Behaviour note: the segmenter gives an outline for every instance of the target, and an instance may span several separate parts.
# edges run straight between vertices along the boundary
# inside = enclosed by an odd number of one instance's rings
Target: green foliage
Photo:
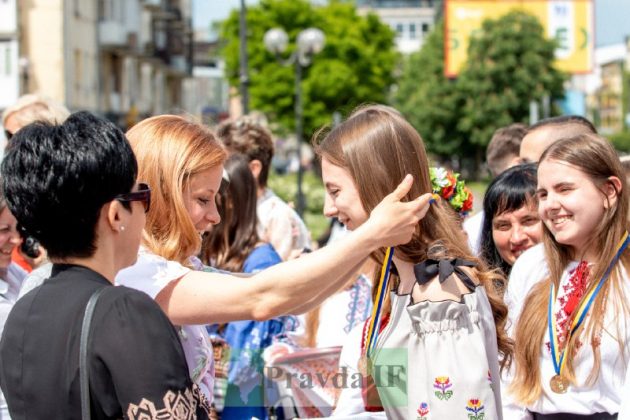
[[[429,151],[436,155],[445,158],[456,153],[466,152],[466,134],[458,129],[457,123],[460,118],[460,111],[464,104],[464,98],[460,93],[455,80],[450,80],[444,76],[444,25],[440,22],[428,36],[420,52],[413,53],[405,60],[403,72],[400,78],[397,92],[394,99],[395,105],[418,131],[421,135]]]
[[[547,94],[553,102],[563,96],[563,82],[566,76],[553,67],[555,42],[545,38],[543,27],[535,17],[522,12],[512,12],[496,20],[486,20],[477,34],[472,37],[468,52],[468,61],[457,79],[450,79],[444,76],[444,26],[440,22],[429,35],[420,51],[409,56],[405,63],[395,100],[395,104],[421,134],[430,152],[444,159],[454,156],[477,159],[474,164],[478,165],[488,143],[495,130],[510,123],[527,121],[530,100],[540,101]]]
[[[275,27],[281,27],[288,33],[290,42],[285,58],[296,49],[295,41],[299,32],[309,27],[315,27],[324,31],[326,38],[325,48],[303,72],[304,133],[306,138],[321,126],[330,123],[332,113],[337,110],[348,111],[361,103],[370,102],[385,102],[389,87],[393,82],[393,72],[397,58],[394,46],[394,32],[374,15],[359,16],[351,2],[333,1],[324,6],[315,6],[306,0],[261,0],[259,4],[248,7],[247,13],[250,90],[250,108],[262,111],[286,131],[294,129],[294,94],[295,72],[293,67],[284,67],[278,63],[274,55],[266,51],[263,42],[265,31]],[[239,58],[238,11],[233,11],[222,27],[222,37],[225,43],[223,54],[226,61],[226,74],[232,86],[239,86]]]
[[[609,136],[609,139],[612,143],[615,148],[616,149],[621,152],[630,153],[630,131],[621,131],[623,132],[616,133]]]
[[[553,67],[555,42],[545,38],[544,29],[536,17],[520,11],[513,11],[496,20],[487,20],[483,22],[481,32],[472,38],[468,50],[468,61],[457,83],[466,99],[462,118],[459,123],[459,129],[469,134],[470,142],[484,149],[496,129],[514,122],[526,122],[529,115],[529,104],[531,100],[539,101],[548,94],[552,102],[563,97],[563,83],[566,76]]]

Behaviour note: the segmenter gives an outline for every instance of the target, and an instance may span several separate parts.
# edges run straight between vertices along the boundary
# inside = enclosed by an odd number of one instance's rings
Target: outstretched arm
[[[156,300],[173,323],[180,325],[226,322],[242,319],[263,320],[298,310],[303,311],[312,308],[343,285],[349,273],[373,251],[380,247],[393,246],[406,243],[410,240],[418,222],[423,218],[429,207],[430,193],[410,202],[400,202],[412,186],[413,179],[409,174],[399,186],[374,209],[366,222],[347,236],[331,245],[297,259],[279,264],[246,279],[217,273],[191,272],[166,287],[157,295]]]

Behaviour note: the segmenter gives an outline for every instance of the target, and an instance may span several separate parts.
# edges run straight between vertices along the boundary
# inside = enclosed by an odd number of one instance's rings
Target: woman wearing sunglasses
[[[22,227],[43,243],[53,264],[51,278],[19,300],[8,317],[0,346],[0,384],[7,400],[11,418],[85,419],[82,408],[94,419],[182,418],[181,413],[189,413],[188,418],[208,418],[209,408],[196,385],[191,381],[184,353],[175,330],[158,305],[145,294],[126,287],[112,287],[118,271],[135,263],[152,192],[146,184],[136,184],[137,164],[126,138],[114,125],[85,112],[74,114],[59,127],[37,122],[17,132],[2,166],[3,185],[9,207]],[[79,357],[87,302],[97,292],[101,294],[94,310],[88,338],[86,363],[82,366]],[[86,389],[81,384],[80,374],[89,374]]]
[[[342,286],[349,274],[354,272],[370,252],[380,247],[407,242],[411,237],[415,224],[427,212],[430,195],[426,194],[420,200],[404,203],[400,202],[413,183],[409,177],[373,211],[369,220],[345,239],[295,260],[276,265],[247,278],[206,271],[197,258],[201,244],[201,235],[220,220],[215,201],[220,186],[226,154],[223,146],[207,128],[178,116],[164,115],[147,119],[134,126],[127,135],[138,160],[140,179],[147,181],[152,188],[152,204],[149,212],[137,264],[119,272],[115,282],[146,292],[157,301],[173,324],[177,325],[193,381],[199,385],[208,397],[212,398],[213,380],[212,351],[203,325],[241,320],[264,320],[283,314],[304,312],[316,306]]]

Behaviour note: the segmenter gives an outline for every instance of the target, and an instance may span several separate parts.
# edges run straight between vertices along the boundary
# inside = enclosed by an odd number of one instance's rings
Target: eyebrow
[[[325,188],[328,189],[332,187],[337,187],[338,189],[338,185],[335,184],[331,182],[326,182],[325,184]]]

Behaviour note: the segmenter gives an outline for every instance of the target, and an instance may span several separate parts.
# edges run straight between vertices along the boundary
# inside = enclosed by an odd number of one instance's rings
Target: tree
[[[418,131],[425,142],[427,148],[431,153],[444,159],[465,154],[468,144],[466,140],[466,133],[458,130],[458,122],[461,116],[460,111],[464,104],[464,98],[459,91],[456,81],[448,79],[444,74],[444,27],[442,23],[438,23],[427,37],[423,46],[420,51],[410,54],[405,61],[394,100],[395,105]]]
[[[554,67],[554,53],[557,43],[545,37],[544,29],[536,17],[520,11],[513,11],[495,20],[487,20],[483,22],[482,29],[477,35],[472,37],[468,50],[468,60],[458,80],[458,85],[466,99],[458,126],[461,131],[468,133],[469,140],[476,148],[478,161],[496,129],[514,122],[528,122],[530,100],[540,102],[547,95],[552,102],[563,97],[563,83],[566,76]]]
[[[313,6],[308,0],[261,0],[258,5],[249,7],[247,12],[249,68],[251,108],[262,111],[286,130],[294,130],[294,93],[295,73],[293,67],[282,67],[272,54],[266,51],[262,42],[265,31],[275,27],[281,27],[289,34],[290,44],[286,55],[294,51],[297,34],[308,27],[315,27],[324,31],[326,38],[325,48],[303,72],[304,133],[306,138],[322,125],[330,123],[333,112],[339,110],[346,112],[364,102],[385,102],[393,79],[393,72],[397,58],[394,46],[394,32],[374,15],[359,16],[354,5],[348,2],[332,1],[324,6]],[[226,73],[231,86],[239,86],[239,66],[238,11],[233,11],[222,27],[222,37],[225,42],[223,53],[226,63]]]

